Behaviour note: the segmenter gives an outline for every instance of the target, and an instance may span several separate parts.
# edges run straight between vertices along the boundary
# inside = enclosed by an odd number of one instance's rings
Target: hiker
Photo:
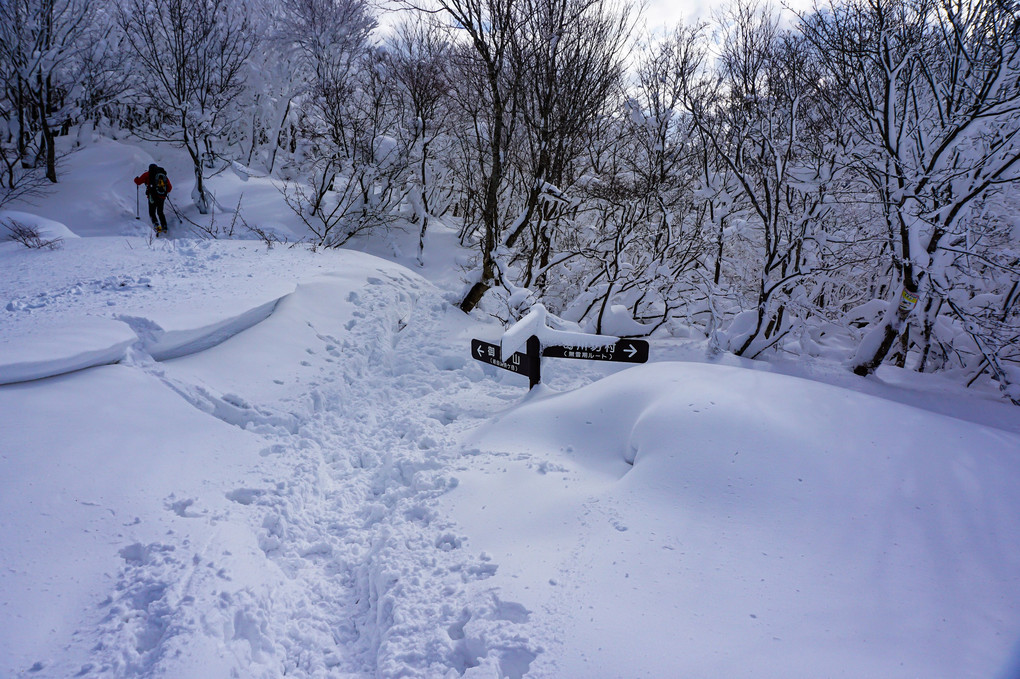
[[[133,180],[136,185],[146,184],[146,194],[148,201],[150,219],[157,234],[167,233],[167,221],[164,211],[164,203],[172,187],[165,170],[155,164],[150,164],[148,170]]]

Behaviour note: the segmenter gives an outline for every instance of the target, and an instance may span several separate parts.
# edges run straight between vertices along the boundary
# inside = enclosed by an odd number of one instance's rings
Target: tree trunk
[[[941,305],[941,301],[937,306],[935,303],[935,295],[931,295],[926,303],[924,313],[924,319],[922,331],[922,352],[917,371],[922,373],[926,370],[931,352],[931,342],[935,324]]]
[[[46,171],[45,175],[48,180],[53,183],[57,183],[57,178],[55,166],[56,155],[55,150],[54,135],[48,124],[44,113],[40,109],[40,117],[41,131],[43,143],[41,150],[45,156]]]
[[[903,332],[899,335],[899,346],[891,359],[892,364],[899,368],[905,368],[909,351],[910,341],[910,325],[909,323],[904,326]]]
[[[499,73],[495,71],[489,71],[489,88],[493,95],[493,128],[489,139],[491,171],[486,183],[486,190],[482,214],[484,233],[482,247],[483,262],[481,279],[474,284],[460,304],[460,309],[469,314],[480,302],[485,293],[493,286],[496,280],[496,266],[495,257],[498,235],[498,211],[499,191],[503,176],[502,148],[506,113],[500,90]]]
[[[30,131],[29,121],[30,111],[25,110],[29,108],[26,102],[27,98],[25,94],[25,84],[22,78],[18,77],[17,98],[18,136],[17,146],[18,150],[18,156],[23,169],[29,169],[33,167],[29,158],[29,147]]]
[[[188,149],[193,161],[193,168],[195,179],[195,187],[192,196],[199,213],[204,215],[209,213],[209,207],[208,198],[204,186],[204,181],[202,163],[201,157],[198,151],[192,149],[189,145]]]
[[[271,175],[274,169],[277,155],[283,133],[291,108],[292,98],[287,103],[284,113],[279,124],[274,131],[274,137],[271,144],[270,158],[268,164],[268,171]]]
[[[492,255],[492,251],[487,248],[483,251],[483,258],[482,275],[481,279],[472,286],[460,305],[460,309],[466,313],[470,313],[481,301],[485,294],[492,286],[495,280],[495,261]]]
[[[487,291],[492,287],[496,280],[496,263],[495,259],[496,241],[496,201],[498,197],[497,185],[490,176],[490,185],[487,191],[485,211],[483,211],[484,229],[482,257],[482,278],[473,285],[459,306],[463,312],[469,313],[479,304]]]
[[[860,376],[867,376],[873,373],[888,355],[904,327],[906,320],[916,303],[916,285],[908,285],[901,287],[901,294],[893,303],[899,302],[896,306],[888,311],[880,326],[867,334],[851,361],[851,368],[854,373]],[[913,303],[909,302],[908,296],[913,299]]]

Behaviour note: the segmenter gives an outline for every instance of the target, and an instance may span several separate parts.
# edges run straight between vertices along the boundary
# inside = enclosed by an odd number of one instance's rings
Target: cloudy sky
[[[728,0],[648,0],[644,14],[648,28],[654,32],[663,28],[675,26],[680,22],[689,22],[697,20],[709,21],[714,12],[728,5]],[[796,10],[807,9],[813,4],[813,0],[793,0],[779,1],[773,0],[772,4],[779,7],[790,7]]]
[[[673,26],[682,21],[688,21],[699,16],[709,16],[713,5],[721,5],[717,0],[649,0],[645,13],[649,27],[654,30],[663,26]]]

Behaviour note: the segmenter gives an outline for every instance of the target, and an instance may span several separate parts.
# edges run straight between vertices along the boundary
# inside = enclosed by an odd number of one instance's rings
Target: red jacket
[[[149,188],[149,172],[147,171],[141,175],[133,179],[136,185],[140,185],[145,184],[147,187],[147,192]],[[172,184],[167,176],[167,194],[172,190]]]

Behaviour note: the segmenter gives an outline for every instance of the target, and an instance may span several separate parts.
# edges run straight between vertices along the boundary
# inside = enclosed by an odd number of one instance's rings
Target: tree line
[[[360,234],[413,225],[422,261],[428,227],[438,219],[459,228],[461,241],[475,252],[460,305],[513,320],[537,302],[592,331],[645,335],[656,331],[707,339],[710,349],[752,358],[783,354],[841,357],[856,374],[868,375],[885,363],[921,372],[941,372],[967,385],[991,381],[1012,403],[1020,403],[1020,233],[1015,186],[1020,170],[1020,11],[1014,0],[848,0],[786,18],[757,0],[736,0],[710,21],[651,36],[642,28],[640,9],[624,0],[402,0],[380,29],[377,9],[365,0],[0,0],[0,172],[0,204],[59,181],[57,137],[85,128],[119,129],[186,149],[194,163],[194,202],[203,213],[213,209],[205,178],[227,163],[237,163],[273,176],[316,247],[339,247]]]

